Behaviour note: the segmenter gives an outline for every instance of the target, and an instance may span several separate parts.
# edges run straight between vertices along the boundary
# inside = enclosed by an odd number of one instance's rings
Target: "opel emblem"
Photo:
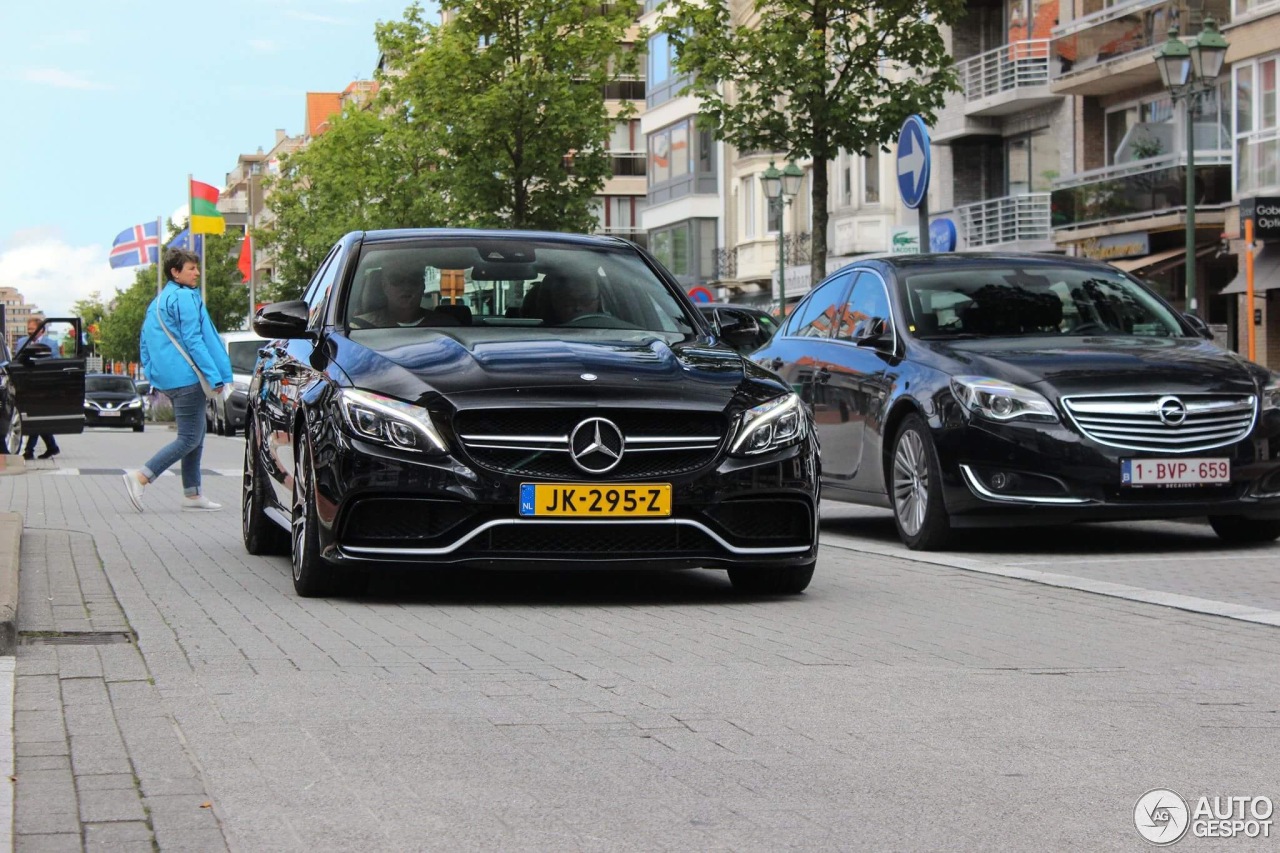
[[[1165,426],[1176,427],[1182,425],[1187,418],[1187,410],[1185,405],[1179,398],[1172,396],[1167,396],[1160,399],[1157,403],[1157,413],[1160,420]]]
[[[589,418],[579,423],[570,435],[569,446],[571,456],[576,465],[582,470],[590,474],[599,474],[609,471],[618,465],[623,455],[625,442],[621,430],[612,422],[603,418]]]

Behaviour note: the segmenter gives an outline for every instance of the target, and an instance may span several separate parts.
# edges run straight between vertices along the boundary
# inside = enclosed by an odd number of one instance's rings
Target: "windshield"
[[[86,376],[85,383],[85,392],[105,392],[136,393],[134,383],[130,378],[121,376]]]
[[[482,327],[484,331],[458,332],[487,338],[591,335],[593,329],[657,334],[674,341],[692,335],[696,326],[673,293],[631,248],[491,238],[450,238],[364,247],[346,303],[346,318],[354,336],[372,345],[377,337],[358,333],[362,329],[427,328],[438,330]]]
[[[900,274],[907,299],[910,329],[919,338],[1043,335],[1119,335],[1149,337],[1177,337],[1186,335],[1173,311],[1143,287],[1120,274],[1100,270],[1036,265],[1018,269],[1010,266],[933,270]]]
[[[246,340],[242,341],[232,341],[227,344],[233,373],[253,374],[258,356],[258,351],[265,341],[261,340]]]

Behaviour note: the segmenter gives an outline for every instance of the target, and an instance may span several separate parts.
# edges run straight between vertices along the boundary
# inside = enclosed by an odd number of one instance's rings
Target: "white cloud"
[[[134,280],[136,268],[111,269],[108,263],[109,245],[71,246],[53,229],[34,229],[15,233],[0,245],[0,285],[17,288],[26,301],[50,316],[69,316],[74,303],[98,291],[104,303],[109,302],[117,292],[128,288]]]
[[[51,86],[57,88],[80,90],[108,90],[113,87],[100,82],[88,79],[62,69],[52,68],[35,68],[23,70],[19,75],[20,79],[26,82]]]

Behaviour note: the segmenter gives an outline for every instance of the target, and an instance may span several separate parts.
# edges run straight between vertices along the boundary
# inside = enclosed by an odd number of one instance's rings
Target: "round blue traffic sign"
[[[710,290],[702,286],[694,286],[687,291],[687,294],[693,302],[709,303],[713,301],[713,296]]]
[[[898,184],[900,197],[906,206],[913,209],[918,208],[927,195],[931,167],[930,142],[927,127],[920,115],[911,115],[904,122],[899,136],[896,162]]]
[[[948,218],[940,218],[931,222],[929,227],[930,251],[937,253],[955,252],[957,244],[957,230],[954,222]]]

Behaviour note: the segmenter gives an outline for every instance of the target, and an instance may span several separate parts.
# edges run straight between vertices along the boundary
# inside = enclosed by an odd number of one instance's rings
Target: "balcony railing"
[[[1280,128],[1273,128],[1255,132],[1237,140],[1237,185],[1241,196],[1257,191],[1280,187]]]
[[[1081,173],[1057,184],[1051,194],[1051,220],[1054,230],[1105,221],[1128,219],[1185,209],[1186,187],[1185,158],[1181,153],[1135,161],[1123,165]],[[1196,207],[1223,205],[1231,202],[1231,153],[1227,151],[1196,151]]]
[[[1025,241],[1045,241],[1051,239],[1050,198],[1049,192],[997,198],[955,208],[961,238],[968,249]]]
[[[957,73],[966,100],[971,102],[1025,87],[1048,85],[1049,78],[1049,55],[1050,41],[1045,39],[1014,42],[972,57],[957,63]]]
[[[1221,21],[1230,19],[1231,0],[1183,0],[1179,2],[1164,0],[1139,0],[1129,3],[1121,3],[1067,23],[1056,29],[1052,45],[1054,78],[1081,71],[1152,49],[1167,40],[1170,27],[1177,25],[1184,35],[1197,33],[1206,16]]]
[[[737,278],[737,247],[725,249],[716,249],[713,256],[714,264],[714,280],[731,280]]]

